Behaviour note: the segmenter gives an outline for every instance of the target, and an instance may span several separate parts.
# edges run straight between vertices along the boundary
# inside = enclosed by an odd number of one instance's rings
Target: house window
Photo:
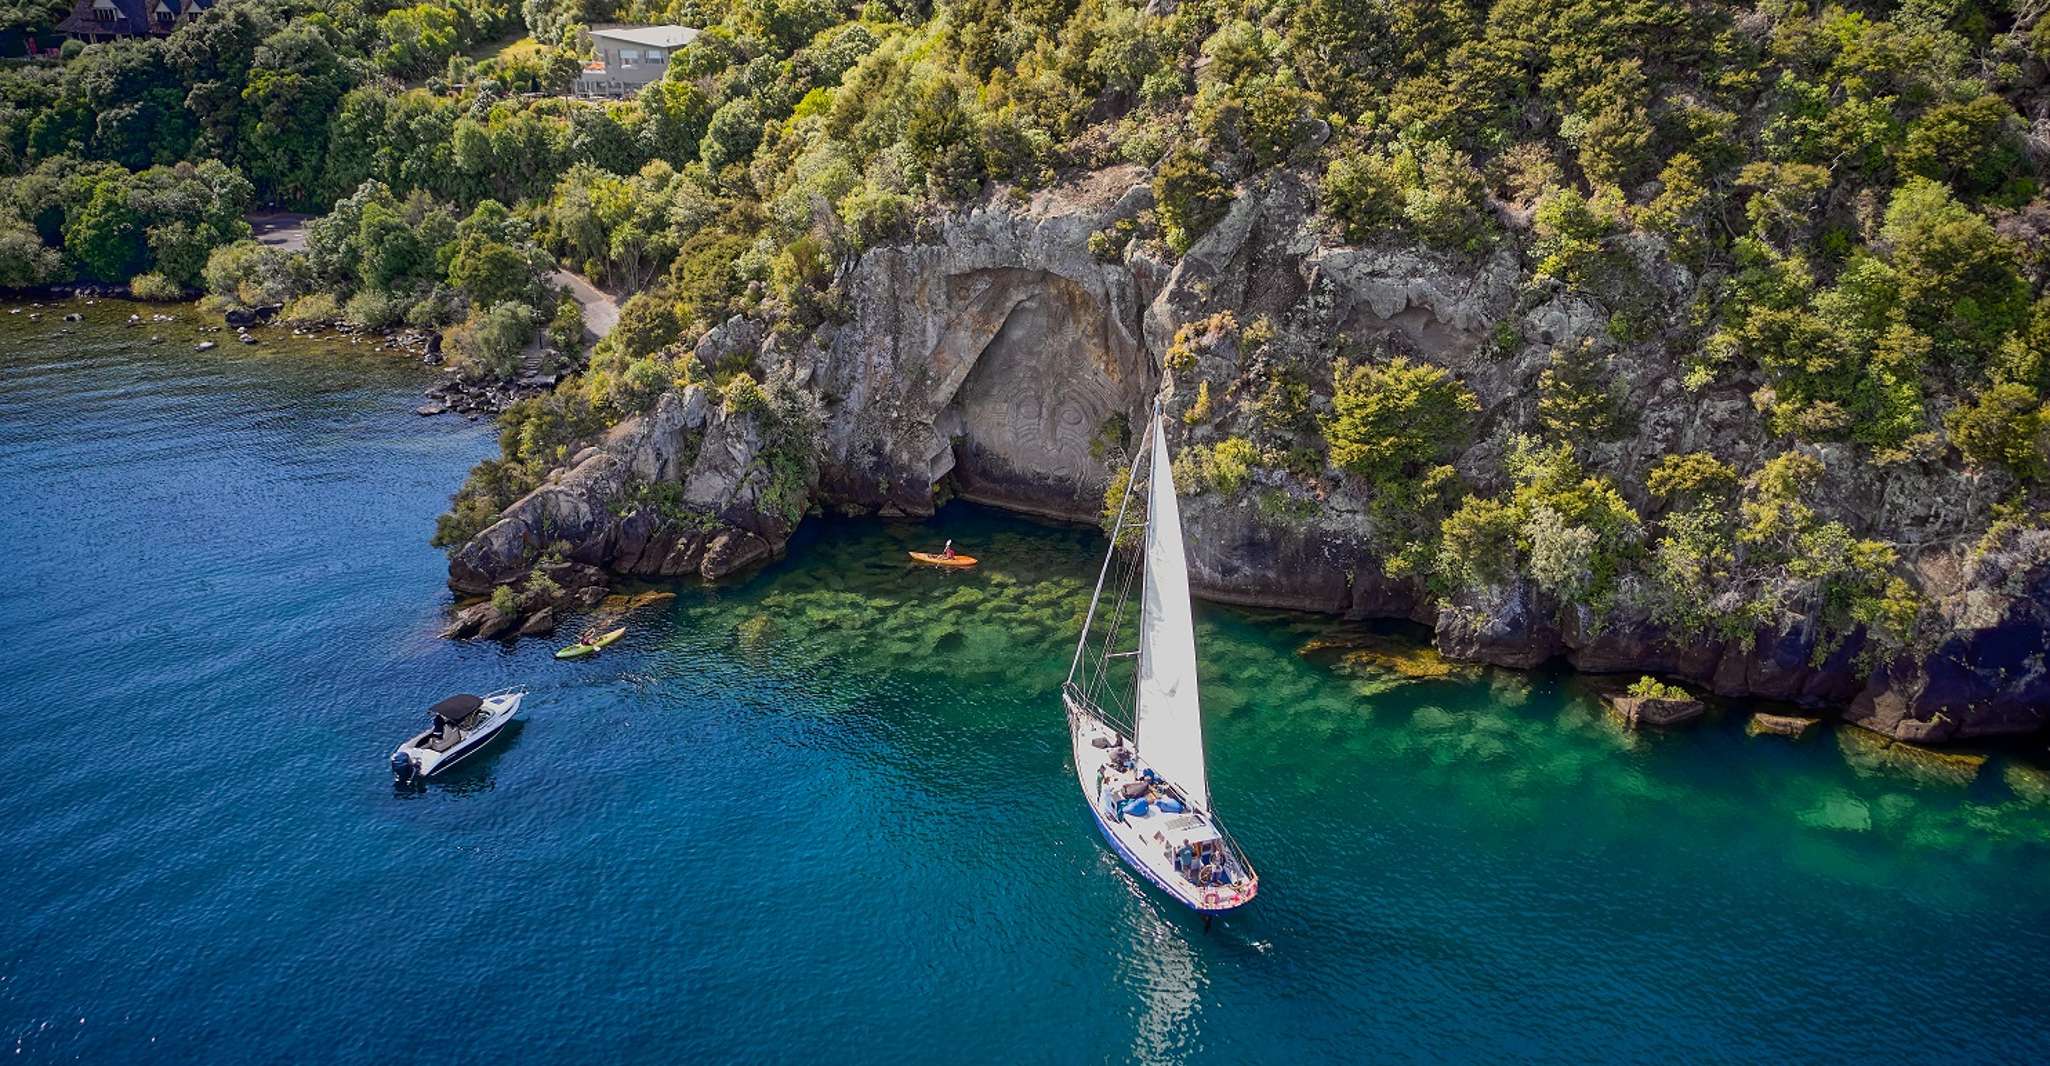
[[[155,18],[160,24],[169,25],[175,21],[176,13],[164,0],[159,0],[154,9]]]
[[[120,17],[120,13],[117,7],[109,0],[95,0],[93,7],[93,16],[97,21],[110,22]]]
[[[629,69],[636,66],[640,58],[638,49],[629,49],[621,48],[619,52],[619,64],[622,69]]]
[[[654,66],[662,66],[666,64],[667,54],[659,50],[649,50],[646,57],[649,65]]]

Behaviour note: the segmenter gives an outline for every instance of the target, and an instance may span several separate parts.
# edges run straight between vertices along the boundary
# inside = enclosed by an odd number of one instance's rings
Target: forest
[[[2050,470],[2050,203],[2041,194],[2050,35],[2042,0],[1913,0],[1849,3],[1622,0],[955,0],[690,0],[362,3],[227,0],[163,39],[92,45],[0,70],[0,284],[21,287],[73,279],[126,283],[142,298],[203,290],[224,304],[282,304],[288,318],[438,329],[473,373],[499,373],[539,329],[575,336],[544,276],[558,264],[628,296],[620,326],[563,387],[504,416],[503,457],[480,466],[436,536],[457,545],[560,461],[568,445],[691,380],[724,389],[744,368],[703,365],[689,353],[703,331],[737,313],[798,333],[844,314],[837,267],[877,244],[916,240],[933,218],[1000,189],[1031,191],[1075,172],[1129,162],[1150,172],[1156,206],[1137,224],[1097,233],[1091,249],[1111,260],[1142,246],[1171,261],[1200,239],[1248,185],[1277,170],[1305,176],[1333,233],[1356,244],[1413,246],[1454,265],[1515,247],[1531,287],[1581,292],[1604,308],[1617,346],[1659,338],[1685,362],[1689,389],[1740,380],[1787,451],[1750,470],[1703,451],[1664,457],[1642,485],[1621,486],[1586,465],[1588,444],[1629,432],[1603,353],[1561,349],[1540,381],[1539,418],[1506,459],[1496,491],[1462,481],[1446,462],[1472,435],[1472,396],[1446,371],[1384,351],[1350,355],[1331,378],[1216,399],[1239,408],[1230,439],[1190,453],[1183,474],[1199,487],[1238,492],[1260,468],[1370,484],[1389,572],[1447,593],[1516,570],[1566,601],[1599,605],[1644,586],[1665,625],[1741,633],[1787,609],[1814,609],[1831,628],[1909,641],[1925,608],[1893,544],[1819,515],[1806,494],[1820,472],[1797,444],[1842,443],[1873,468],[1931,460],[1989,472],[2008,487],[1992,537],[2041,522],[2035,494]],[[607,102],[567,96],[596,24],[680,23],[703,30],[637,98]],[[304,254],[253,245],[241,215],[257,205],[318,212]],[[1658,320],[1637,246],[1703,284],[1680,322]],[[13,28],[32,29],[62,12],[21,9]],[[1662,500],[1656,524],[1629,500]]]

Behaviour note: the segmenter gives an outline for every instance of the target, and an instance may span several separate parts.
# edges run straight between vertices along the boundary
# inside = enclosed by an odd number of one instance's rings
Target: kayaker
[[[951,539],[946,541],[941,554],[943,558],[951,560],[956,557],[956,553],[953,547]]]

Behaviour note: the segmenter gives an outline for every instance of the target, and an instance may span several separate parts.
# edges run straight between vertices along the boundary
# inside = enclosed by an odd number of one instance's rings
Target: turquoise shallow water
[[[1264,876],[1260,901],[1209,930],[1136,884],[1098,839],[1065,764],[1065,732],[1055,697],[1101,542],[1096,535],[952,506],[936,528],[855,522],[809,524],[786,562],[729,589],[693,589],[636,615],[626,641],[589,662],[554,663],[551,644],[441,643],[443,560],[423,539],[464,468],[492,449],[489,427],[414,417],[415,373],[379,356],[153,348],[101,304],[77,337],[0,317],[0,527],[12,552],[0,606],[0,642],[49,652],[10,661],[1,693],[0,1024],[24,1061],[679,1061],[995,1057],[1027,1061],[2036,1061],[2050,1036],[2050,777],[2002,757],[1974,769],[1913,762],[1829,734],[1800,743],[1745,738],[1737,714],[1686,735],[1634,741],[1613,731],[1571,677],[1472,672],[1407,683],[1386,668],[1410,646],[1300,618],[1199,609],[1214,794]],[[383,758],[442,694],[530,683],[526,720],[490,755],[418,797],[393,793]],[[947,536],[990,563],[970,574],[907,569],[900,553]]]

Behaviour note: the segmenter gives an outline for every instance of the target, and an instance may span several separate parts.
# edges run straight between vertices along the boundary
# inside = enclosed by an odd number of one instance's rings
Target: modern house
[[[655,26],[612,26],[592,28],[590,32],[597,58],[587,64],[575,83],[574,92],[578,95],[616,97],[631,95],[647,84],[662,79],[672,53],[695,39],[699,33],[697,29],[676,25]]]
[[[57,24],[56,31],[68,37],[92,43],[132,37],[165,36],[213,5],[211,0],[74,0],[70,14]]]

